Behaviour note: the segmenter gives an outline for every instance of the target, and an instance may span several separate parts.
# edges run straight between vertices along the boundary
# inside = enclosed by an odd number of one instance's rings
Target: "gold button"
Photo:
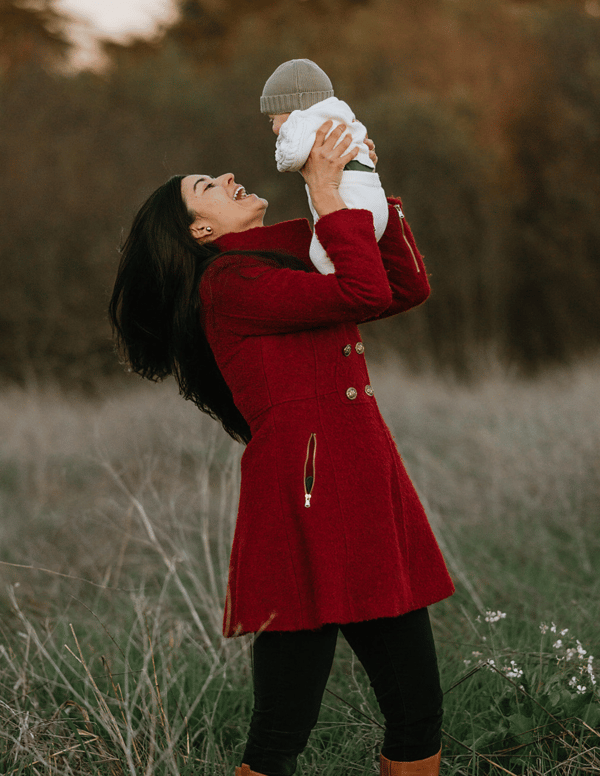
[[[343,349],[343,353],[346,357],[350,355],[352,350],[352,348],[350,344],[347,344]]]
[[[365,385],[365,393],[369,396],[373,396],[374,394],[374,390],[371,385],[367,385],[366,387]]]
[[[364,346],[363,342],[359,342],[355,344],[355,349],[358,354],[363,354],[365,349]]]
[[[358,393],[355,387],[349,387],[346,391],[346,395],[348,399],[353,400],[357,397]]]

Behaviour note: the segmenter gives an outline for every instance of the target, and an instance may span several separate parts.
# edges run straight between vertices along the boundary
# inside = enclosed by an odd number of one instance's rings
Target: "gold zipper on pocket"
[[[399,205],[395,204],[394,206],[398,213],[399,218],[403,237],[410,251],[414,261],[417,271],[420,272],[420,268],[417,259],[413,250],[408,240],[405,232],[404,221],[404,215]]]
[[[304,507],[309,508],[316,475],[316,467],[315,463],[316,459],[316,448],[317,444],[316,433],[312,433],[308,441],[307,450],[304,468],[304,486],[305,500]]]

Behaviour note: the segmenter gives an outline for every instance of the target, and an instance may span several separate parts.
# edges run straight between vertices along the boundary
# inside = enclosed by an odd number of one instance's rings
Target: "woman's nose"
[[[233,173],[225,173],[217,178],[218,185],[226,186],[232,183],[235,179]]]

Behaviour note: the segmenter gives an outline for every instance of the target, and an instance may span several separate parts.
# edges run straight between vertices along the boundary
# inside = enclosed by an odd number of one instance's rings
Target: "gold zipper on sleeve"
[[[394,206],[398,213],[399,218],[403,237],[410,251],[414,261],[417,271],[420,272],[420,268],[417,259],[413,250],[408,240],[405,232],[404,221],[404,215],[399,205],[395,204]]]

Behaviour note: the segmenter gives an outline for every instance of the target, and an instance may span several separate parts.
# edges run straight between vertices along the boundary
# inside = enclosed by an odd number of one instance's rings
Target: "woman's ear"
[[[190,227],[190,231],[194,239],[200,241],[206,241],[212,237],[213,230],[211,226],[200,220],[196,220]]]

